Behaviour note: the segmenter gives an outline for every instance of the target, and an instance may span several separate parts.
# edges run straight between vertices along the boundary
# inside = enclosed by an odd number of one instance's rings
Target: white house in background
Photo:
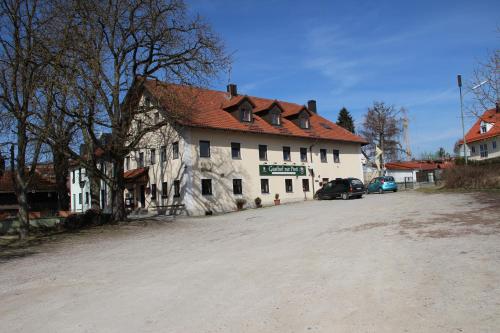
[[[482,160],[500,157],[500,105],[497,103],[496,107],[487,111],[478,119],[467,133],[466,136],[466,151],[468,154],[470,160]],[[460,155],[463,156],[463,140],[459,140],[460,150]]]
[[[398,162],[390,162],[385,164],[386,172],[386,176],[392,176],[397,183],[433,182],[436,178],[436,173],[439,173],[443,169],[453,166],[453,163],[449,161],[400,161]]]

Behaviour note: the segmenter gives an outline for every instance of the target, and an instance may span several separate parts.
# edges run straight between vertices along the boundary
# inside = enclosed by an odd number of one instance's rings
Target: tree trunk
[[[114,160],[114,164],[113,168],[115,184],[113,184],[112,196],[113,214],[113,221],[117,222],[126,220],[127,215],[126,214],[124,199],[125,184],[124,173],[124,158],[119,158]]]
[[[91,205],[91,209],[94,210],[100,211],[101,210],[100,199],[100,193],[101,189],[100,184],[100,178],[96,176],[96,175],[92,168],[87,169],[87,175],[89,179],[90,185]]]
[[[54,165],[54,169],[56,184],[58,199],[58,210],[63,211],[69,210],[70,199],[68,195],[67,182],[69,165],[68,160],[63,152],[61,152],[60,147],[52,147],[53,159]]]
[[[29,209],[27,199],[27,191],[21,189],[17,194],[17,198],[19,207],[18,214],[18,219],[20,224],[19,229],[19,237],[22,241],[27,238],[29,233],[29,212],[28,214]]]

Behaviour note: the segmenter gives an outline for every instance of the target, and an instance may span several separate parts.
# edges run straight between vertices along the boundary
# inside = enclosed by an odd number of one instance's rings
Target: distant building
[[[36,169],[27,193],[29,210],[31,212],[39,212],[43,215],[54,215],[58,209],[58,197],[54,171],[52,164],[39,164]],[[0,213],[4,216],[15,216],[19,208],[15,191],[12,171],[6,170],[0,173]]]
[[[470,160],[482,160],[500,157],[500,107],[497,102],[496,108],[490,109],[484,112],[477,120],[467,133],[466,136],[466,152]],[[460,151],[460,155],[463,156],[463,140],[459,140]]]
[[[432,161],[424,160],[422,161],[406,161],[390,162],[385,164],[386,171],[386,175],[394,177],[395,181],[398,183],[433,182],[438,179],[439,179],[441,171],[444,169],[452,167],[454,163],[450,161]]]

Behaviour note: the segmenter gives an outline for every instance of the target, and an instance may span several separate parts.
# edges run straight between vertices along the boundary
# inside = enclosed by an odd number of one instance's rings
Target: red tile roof
[[[181,85],[168,84],[153,80],[147,80],[144,85],[146,90],[167,110],[176,117],[176,121],[186,126],[267,134],[319,139],[345,141],[366,144],[366,140],[350,132],[325,118],[317,114],[310,112],[302,105],[287,102],[244,95],[240,95],[230,98],[227,92],[217,91]],[[253,121],[249,123],[241,122],[230,114],[227,109],[235,106],[246,98],[254,107]],[[256,113],[268,109],[276,102],[283,110],[281,126],[275,126],[270,124]],[[296,114],[305,109],[310,115],[310,129],[303,129],[287,118]]]
[[[478,119],[467,133],[466,138],[467,143],[472,142],[478,141],[490,138],[497,136],[500,136],[500,112],[497,112],[495,108],[485,111],[483,115]],[[482,121],[493,124],[493,126],[490,130],[485,133],[481,133],[480,130],[481,123]],[[464,140],[460,140],[459,143],[462,144]]]
[[[430,170],[450,168],[454,165],[453,162],[447,161],[443,162],[431,161],[400,161],[396,162],[390,162],[385,164],[385,168],[389,170]]]
[[[141,167],[143,168],[139,168],[130,170],[124,172],[124,177],[126,181],[134,180],[135,179],[142,176],[147,175],[148,171],[148,168],[146,167]]]
[[[55,177],[53,173],[53,169],[49,170],[49,168],[40,170],[40,172],[38,167],[34,175],[31,184],[28,188],[28,191],[51,192],[56,191]],[[12,171],[6,170],[0,177],[0,192],[7,193],[14,192],[14,185],[12,177]]]

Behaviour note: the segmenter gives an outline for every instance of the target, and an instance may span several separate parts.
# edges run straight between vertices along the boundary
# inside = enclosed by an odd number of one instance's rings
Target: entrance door
[[[141,207],[144,208],[145,208],[145,185],[141,185],[140,188],[140,197]]]

